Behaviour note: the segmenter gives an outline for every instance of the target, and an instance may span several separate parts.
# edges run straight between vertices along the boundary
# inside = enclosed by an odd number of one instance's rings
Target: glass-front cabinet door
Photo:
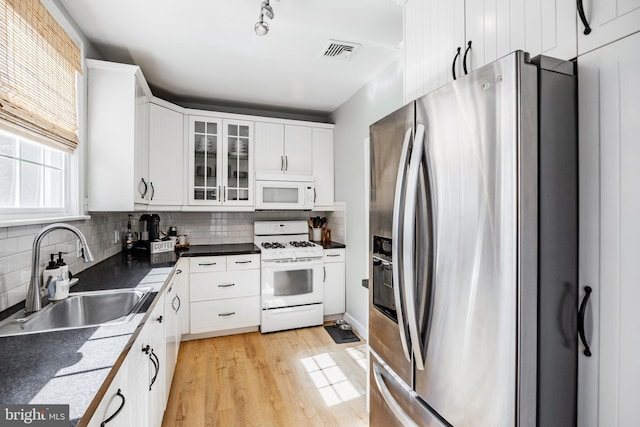
[[[223,196],[223,201],[228,204],[241,205],[252,205],[253,203],[251,182],[253,169],[252,149],[253,133],[253,122],[233,120],[223,120],[224,130],[225,146],[224,169],[226,172],[226,184],[224,187],[225,192]]]
[[[189,203],[193,205],[216,205],[253,207],[253,122],[201,116],[189,116],[189,154],[190,158],[189,173]]]
[[[192,116],[189,121],[190,143],[190,155],[189,200],[198,204],[222,203],[221,193],[223,185],[221,177],[222,159],[220,147],[222,138],[222,119]]]

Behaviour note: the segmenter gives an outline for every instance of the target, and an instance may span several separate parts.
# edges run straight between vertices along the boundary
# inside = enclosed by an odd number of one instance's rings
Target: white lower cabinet
[[[195,257],[190,259],[189,291],[190,305],[190,333],[195,334],[228,330],[256,326],[260,325],[260,254],[255,254],[220,256],[212,257]]]
[[[149,372],[149,427],[161,427],[165,407],[166,365],[165,322],[165,312],[164,295],[162,293],[144,327],[147,331],[147,343],[142,343],[144,347],[149,346],[150,350],[149,354],[151,363],[148,364]]]
[[[119,369],[88,425],[92,427],[106,426],[110,427],[119,426],[127,427],[135,426],[161,427],[165,404],[165,392],[166,370],[165,363],[164,294],[162,294]]]
[[[324,315],[340,314],[345,312],[345,249],[326,249],[324,253],[323,278],[324,288]]]
[[[177,300],[176,302],[178,313],[179,326],[177,344],[178,344],[178,351],[183,334],[188,334],[190,330],[189,305],[189,275],[190,267],[188,258],[182,258],[178,260],[175,269],[177,292]]]
[[[165,322],[165,374],[166,385],[165,388],[165,406],[170,391],[177,358],[179,343],[179,329],[180,325],[179,316],[179,312],[180,306],[178,292],[178,276],[175,271],[169,283],[164,292],[165,306],[164,312],[166,321]]]
[[[134,425],[145,425],[136,423],[134,418],[136,413],[135,409],[138,403],[135,399],[138,392],[128,373],[129,356],[124,361],[88,424],[89,427],[101,427],[103,422],[110,427],[128,427]]]

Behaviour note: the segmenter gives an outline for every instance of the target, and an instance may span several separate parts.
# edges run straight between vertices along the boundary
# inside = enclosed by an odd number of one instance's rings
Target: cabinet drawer
[[[239,255],[227,256],[227,271],[239,270],[260,269],[260,254],[248,254],[246,255]]]
[[[225,271],[226,267],[227,257],[223,256],[219,256],[215,257],[192,257],[190,260],[190,273],[199,272],[214,272]]]
[[[339,262],[344,262],[345,260],[345,250],[343,249],[326,249],[328,250],[324,250],[324,263]]]
[[[250,297],[198,302],[191,303],[191,334],[255,326],[260,325],[260,295]]]
[[[207,300],[229,298],[236,298],[250,296],[256,296],[260,294],[260,270],[247,270],[242,271],[211,273],[200,273],[192,274],[190,278],[190,300],[193,302]]]

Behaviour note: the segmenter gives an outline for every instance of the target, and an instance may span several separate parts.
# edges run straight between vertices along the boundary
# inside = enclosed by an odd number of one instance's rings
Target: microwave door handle
[[[411,362],[411,357],[404,316],[404,305],[402,295],[403,291],[402,264],[402,227],[404,214],[402,210],[404,206],[404,196],[406,180],[407,164],[409,150],[413,128],[410,127],[405,133],[397,175],[395,188],[393,210],[392,237],[392,275],[394,296],[400,337],[404,355],[407,360]]]
[[[403,224],[403,251],[404,261],[402,267],[403,271],[407,321],[413,350],[415,363],[418,370],[424,370],[424,355],[423,348],[420,342],[420,332],[418,328],[416,304],[415,286],[417,279],[415,272],[415,254],[416,232],[415,226],[418,189],[424,148],[425,130],[423,125],[418,125],[409,164],[409,171],[407,177],[408,182]]]

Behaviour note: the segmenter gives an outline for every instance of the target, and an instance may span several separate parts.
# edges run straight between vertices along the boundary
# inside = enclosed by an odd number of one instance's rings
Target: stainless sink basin
[[[0,323],[0,336],[25,334],[55,330],[72,329],[124,323],[130,320],[142,304],[148,288],[140,289],[122,289],[114,290],[71,293],[67,299],[51,303],[46,306],[41,310],[25,318],[23,312],[19,312]]]

